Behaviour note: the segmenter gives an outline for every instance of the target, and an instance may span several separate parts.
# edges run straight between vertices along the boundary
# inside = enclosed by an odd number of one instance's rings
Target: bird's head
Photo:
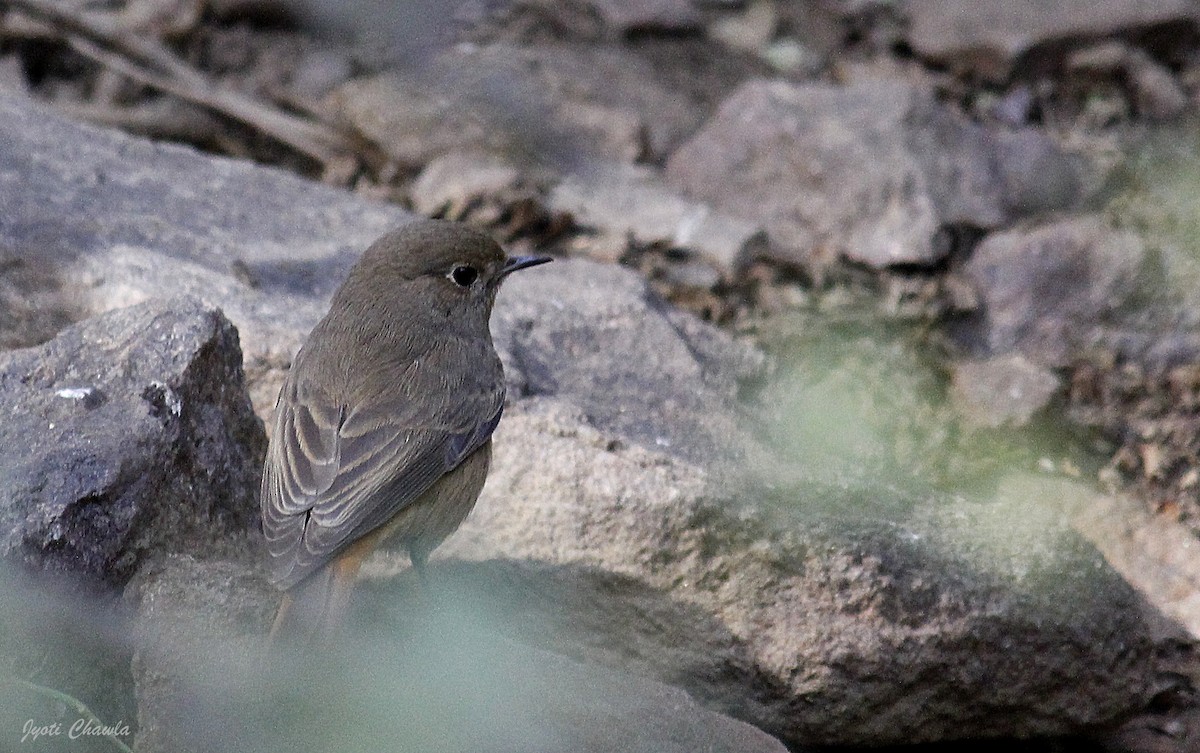
[[[357,300],[378,300],[407,309],[423,310],[435,317],[476,319],[480,317],[486,322],[501,283],[512,272],[551,261],[550,256],[506,256],[498,244],[489,237],[460,223],[436,220],[419,220],[387,233],[370,246],[355,266],[341,291],[354,295]],[[361,295],[362,290],[372,291],[372,295]]]

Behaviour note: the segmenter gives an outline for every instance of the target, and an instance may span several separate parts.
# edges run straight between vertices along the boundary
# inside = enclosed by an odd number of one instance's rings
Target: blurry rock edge
[[[591,632],[547,631],[547,647],[580,658],[606,662],[684,687],[696,698],[796,743],[881,744],[983,736],[1072,734],[1108,724],[1147,706],[1154,682],[1148,661],[1156,646],[1140,600],[1088,544],[1051,512],[1038,520],[1040,547],[1007,549],[967,537],[939,543],[939,521],[1003,531],[1021,508],[960,515],[930,502],[908,527],[772,515],[745,490],[734,494],[723,468],[766,465],[733,401],[739,380],[761,367],[756,354],[692,319],[663,309],[633,272],[581,262],[561,262],[510,284],[498,305],[494,333],[509,373],[512,403],[497,437],[495,470],[474,517],[446,546],[440,568],[509,586],[515,615],[539,610],[548,625],[566,610]],[[250,395],[260,416],[267,414],[285,366],[358,251],[406,214],[274,171],[63,122],[30,105],[7,100],[0,107],[0,239],[0,256],[42,266],[79,317],[158,298],[186,301],[154,315],[222,325],[209,306],[218,306],[240,332]],[[253,604],[263,584],[245,558],[227,557],[220,565],[225,598],[199,607],[230,641],[262,630],[267,610]],[[134,663],[142,725],[170,723],[157,704],[181,680],[157,652],[143,652]],[[159,550],[160,567],[140,571],[131,590],[134,600],[163,591],[179,557]],[[1007,500],[1062,499],[1087,493],[1034,479],[1009,489]],[[166,597],[141,603],[141,621],[164,619],[172,602]],[[180,605],[199,598],[213,585],[196,582],[197,594],[176,594]]]

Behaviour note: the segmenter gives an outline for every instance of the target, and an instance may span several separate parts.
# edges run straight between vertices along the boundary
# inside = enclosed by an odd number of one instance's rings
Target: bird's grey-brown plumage
[[[296,358],[279,396],[262,485],[262,518],[273,579],[310,613],[306,620],[327,623],[338,560],[364,556],[354,545],[392,539],[406,547],[419,570],[429,552],[458,527],[475,502],[488,471],[491,435],[501,416],[505,394],[502,369],[487,326],[497,288],[507,273],[548,259],[531,257],[508,259],[490,238],[455,223],[420,220],[382,237],[366,251],[335,295],[327,316],[315,327]],[[286,617],[287,599],[275,627]]]

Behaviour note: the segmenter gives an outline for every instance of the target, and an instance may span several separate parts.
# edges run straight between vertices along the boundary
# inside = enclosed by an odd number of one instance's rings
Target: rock
[[[128,29],[135,33],[150,35],[162,38],[178,37],[194,30],[198,23],[204,8],[202,3],[195,0],[170,0],[166,2],[159,0],[132,0],[119,11],[118,21],[122,28]]]
[[[774,70],[800,78],[817,77],[826,63],[825,58],[796,39],[780,39],[768,45],[762,52],[763,59],[769,63]]]
[[[920,168],[893,131],[907,109],[908,96],[896,86],[848,93],[832,87],[756,81],[741,86],[699,132],[670,156],[666,167],[669,181],[689,196],[737,216],[765,224],[773,252],[790,262],[804,264],[818,256],[836,254],[881,267],[889,264],[931,262],[936,258],[929,242],[937,228],[937,214],[926,193]]]
[[[30,87],[20,57],[14,54],[0,55],[0,91],[10,96],[17,96],[24,97],[30,95]]]
[[[528,398],[539,396],[567,401],[586,424],[610,432],[619,445],[632,442],[704,465],[743,461],[745,432],[730,405],[741,381],[762,373],[764,357],[751,347],[733,343],[727,335],[671,316],[639,276],[619,267],[580,260],[554,263],[551,277],[506,281],[493,316],[493,336],[505,365],[510,394]]]
[[[1067,67],[1075,73],[1089,74],[1115,80],[1124,84],[1130,89],[1130,96],[1140,114],[1152,120],[1165,120],[1181,114],[1188,104],[1188,97],[1181,84],[1169,70],[1161,65],[1143,50],[1116,40],[1109,40],[1073,52],[1067,59]]]
[[[338,88],[331,96],[330,106],[363,135],[375,142],[392,158],[407,167],[418,166],[456,150],[480,151],[508,159],[518,159],[531,152],[518,133],[504,126],[506,122],[514,123],[518,131],[526,126],[538,128],[534,139],[546,138],[561,142],[562,135],[547,132],[546,123],[554,123],[545,102],[524,103],[526,98],[516,92],[517,82],[500,80],[499,87],[513,90],[516,103],[512,112],[506,112],[484,98],[483,82],[469,80],[462,82],[422,81],[412,76],[384,74],[363,79],[355,79]],[[616,135],[610,147],[605,134],[591,134],[601,142],[600,150],[615,149],[619,156],[627,158],[629,149],[622,141],[624,134]],[[450,90],[449,96],[439,96],[438,89],[444,87]]]
[[[1018,427],[1026,425],[1035,414],[1045,407],[1062,386],[1061,380],[1052,372],[1029,361],[1019,354],[1008,354],[987,359],[963,361],[955,364],[952,378],[951,393],[956,405],[970,422],[987,427],[1013,426]]]
[[[1143,51],[1134,49],[1130,55],[1126,68],[1138,112],[1151,120],[1164,120],[1176,117],[1183,113],[1189,104],[1189,99],[1181,84],[1170,70],[1156,61]]]
[[[1081,203],[1104,179],[1102,169],[1085,167],[1082,159],[1063,151],[1043,133],[1033,128],[979,132],[982,142],[979,154],[986,154],[994,174],[1003,219],[998,225],[1005,225],[1022,217],[1073,208]],[[931,181],[936,186],[953,186],[958,175],[950,165],[943,165],[945,172],[932,171]],[[971,209],[949,214],[960,222],[972,225],[975,218]],[[955,198],[944,196],[949,206],[955,207]],[[928,155],[937,155],[935,147],[930,142]],[[918,143],[923,131],[916,130],[914,143]]]
[[[248,686],[259,690],[270,674],[264,659],[265,637],[280,596],[267,580],[257,554],[257,538],[234,536],[223,558],[210,551],[187,554],[161,552],[145,564],[125,591],[125,600],[135,612],[132,669],[138,724],[134,748],[140,753],[163,751],[220,751],[222,729],[230,725],[243,729],[254,719],[251,703],[262,698],[246,698]],[[227,712],[224,718],[211,708],[218,698],[243,702],[242,716],[234,718]],[[259,687],[253,684],[257,672]]]
[[[763,53],[775,35],[779,22],[779,10],[776,4],[770,0],[753,0],[741,13],[725,16],[716,20],[709,26],[708,35],[733,48],[759,54]]]
[[[1083,197],[1079,165],[1034,129],[997,130],[974,124],[936,102],[929,90],[892,81],[866,81],[842,88],[821,84],[798,85],[780,81],[752,81],[739,88],[693,138],[680,147],[667,161],[667,179],[686,194],[736,216],[765,223],[774,253],[791,263],[807,264],[833,254],[877,268],[898,264],[931,264],[942,256],[933,236],[943,224],[964,224],[987,228],[1004,224],[1025,213],[1070,207]]]
[[[584,427],[568,406],[547,399],[506,414],[492,476],[474,515],[440,556],[480,562],[472,572],[435,568],[434,577],[466,589],[486,611],[488,622],[536,645],[627,668],[676,685],[795,744],[879,745],[976,736],[1048,736],[1106,721],[1145,701],[1150,647],[1134,594],[1064,522],[1054,498],[1029,495],[961,507],[930,501],[906,524],[823,516],[798,498],[785,526],[768,523],[770,515],[715,493],[705,469],[634,447],[613,446],[612,434]],[[404,604],[398,581],[379,600]],[[845,508],[872,503],[845,489]],[[1080,652],[1103,661],[1077,661]]]
[[[1073,72],[1088,72],[1108,75],[1120,73],[1133,50],[1131,46],[1119,40],[1110,39],[1073,51],[1066,59],[1066,68]]]
[[[414,209],[426,216],[461,222],[487,229],[500,239],[507,239],[512,254],[523,254],[534,248],[543,248],[574,228],[574,220],[570,215],[551,211],[545,204],[546,187],[556,179],[543,170],[520,169],[507,161],[484,154],[451,152],[430,162],[410,186],[409,199]]]
[[[334,89],[352,78],[354,70],[349,55],[341,51],[326,49],[305,50],[288,81],[290,92],[304,101],[318,102]]]
[[[610,29],[621,34],[650,31],[678,33],[699,30],[701,18],[691,0],[588,0],[587,4],[595,10]]]
[[[387,739],[394,750],[446,751],[477,750],[523,752],[581,750],[609,753],[647,752],[786,753],[782,744],[754,727],[706,709],[677,688],[521,645],[478,626],[478,614],[414,609],[420,599],[407,601],[406,624],[395,634],[352,632],[322,651],[297,657],[276,654],[273,667],[264,665],[262,632],[269,617],[260,606],[270,587],[246,573],[246,560],[204,560],[177,556],[155,563],[151,572],[130,587],[130,599],[139,605],[138,624],[141,645],[134,670],[139,694],[137,750],[141,753],[259,749],[284,742],[290,750],[320,750],[324,741],[337,738],[342,746]],[[318,702],[306,701],[297,688],[321,688]]]
[[[1103,495],[1092,493],[1075,510],[1072,522],[1075,528],[1104,553],[1105,557],[1156,609],[1188,632],[1193,639],[1200,639],[1200,545],[1186,526],[1166,516],[1152,514],[1141,501],[1122,495]]]
[[[35,345],[50,339],[60,330],[85,315],[70,294],[64,295],[56,264],[51,260],[35,255],[18,255],[0,245],[0,350]]]
[[[186,549],[250,527],[257,521],[256,490],[266,439],[245,393],[237,333],[221,313],[186,297],[173,306],[149,303],[104,315],[68,328],[44,346],[0,353],[0,438],[9,451],[0,456],[0,532],[0,556],[41,569],[70,572],[119,585],[129,578],[146,552],[158,548]]]
[[[909,43],[918,55],[956,68],[975,72],[993,80],[1004,80],[1022,58],[1040,45],[1061,50],[1064,40],[1089,40],[1116,34],[1137,34],[1153,29],[1190,29],[1194,34],[1198,16],[1195,5],[1187,0],[1156,0],[1152,2],[1130,3],[1119,0],[1072,0],[1051,5],[1032,0],[1013,0],[964,6],[951,0],[908,0],[903,7],[909,21]]]
[[[652,168],[639,166],[615,164],[602,166],[565,178],[550,192],[549,203],[551,209],[571,213],[579,224],[598,229],[604,237],[599,244],[624,250],[628,237],[645,244],[664,242],[675,248],[694,250],[724,272],[731,273],[743,267],[766,241],[762,231],[752,223],[716,212],[704,204],[687,200],[667,187]]]
[[[964,268],[965,275],[977,288],[984,313],[967,335],[987,353],[998,354],[1016,350],[1036,364],[1053,367],[1062,365],[1088,345],[1093,332],[1116,312],[1133,291],[1144,253],[1143,243],[1133,232],[1112,229],[1096,216],[1082,216],[998,232],[983,239]]]
[[[419,73],[399,71],[349,82],[335,93],[332,104],[363,134],[380,144],[390,156],[407,165],[421,165],[452,151],[481,151],[524,166],[542,159],[561,169],[598,159],[632,162],[645,156],[662,157],[701,123],[706,111],[688,91],[671,85],[657,68],[615,46],[547,45],[520,47],[498,44],[452,47],[441,54]]]
[[[469,573],[468,584],[520,618],[488,611],[486,621],[530,644],[677,685],[701,702],[786,737],[789,743],[884,744],[984,736],[1076,733],[1146,706],[1149,655],[1154,648],[1133,594],[1091,547],[1053,521],[1053,501],[1032,495],[1012,500],[893,499],[903,491],[811,483],[755,442],[754,420],[736,400],[746,380],[763,379],[762,354],[662,304],[633,272],[581,261],[557,261],[536,274],[510,280],[497,303],[493,334],[508,372],[510,402],[496,438],[494,470],[474,516],[441,550],[431,575],[453,584],[455,571]],[[87,313],[150,297],[198,292],[239,326],[250,359],[247,377],[264,415],[289,359],[355,255],[384,228],[407,215],[271,171],[61,122],[26,104],[6,102],[0,117],[0,204],[6,207],[0,247],[37,255],[67,297]],[[232,536],[180,558],[160,550],[127,591],[144,618],[188,619],[189,605],[214,611],[196,629],[233,624],[238,636],[259,635],[272,607],[242,538]],[[397,650],[394,637],[383,649],[367,647],[359,664],[380,679],[333,708],[334,721],[383,704],[388,720],[422,719],[431,700],[454,699],[462,686],[397,685],[394,661],[421,661],[421,655]],[[216,734],[229,729],[219,703],[268,698],[244,673],[257,667],[243,649],[252,639],[234,638],[210,650],[180,648],[178,657],[209,657],[202,668],[235,685],[213,703],[187,705],[190,718]],[[168,652],[147,637],[134,667],[143,708],[160,698],[169,723],[173,700],[207,698],[180,672],[154,658]],[[553,661],[529,649],[514,649],[516,658],[495,673],[514,701],[533,691],[533,708],[555,701],[523,667]],[[286,718],[318,720],[306,739],[327,742],[320,693],[309,689],[337,671],[333,665],[313,664],[309,681],[286,685],[303,709]],[[842,513],[876,504],[915,510],[911,520],[849,519]],[[659,741],[631,716],[606,727]],[[370,566],[375,574],[401,569],[386,556]],[[267,714],[272,733],[292,728]],[[455,678],[440,664],[424,676]],[[368,592],[361,604],[391,603]],[[386,584],[399,597],[405,577]],[[492,588],[510,576],[515,589]],[[402,615],[413,601],[396,599]]]
[[[489,199],[516,190],[521,182],[521,173],[513,166],[501,160],[457,152],[451,152],[430,162],[414,182],[411,191],[413,209],[426,216],[461,216],[465,209],[474,202]]]
[[[1035,102],[1033,89],[1026,84],[1018,84],[1005,94],[997,99],[989,109],[989,115],[1002,123],[1011,126],[1020,126],[1026,124],[1032,115]]]
[[[0,152],[0,202],[5,208],[5,221],[0,224],[0,259],[20,260],[20,267],[6,263],[2,275],[37,295],[48,314],[30,331],[31,313],[11,322],[0,312],[0,326],[14,326],[12,332],[0,332],[0,342],[30,343],[45,339],[62,323],[165,295],[193,295],[220,308],[238,329],[251,396],[260,415],[269,416],[285,369],[309,330],[325,311],[325,302],[364,247],[409,215],[394,207],[368,203],[343,191],[317,186],[284,173],[241,162],[199,156],[194,150],[127,137],[117,132],[85,128],[53,118],[37,106],[4,99],[0,103],[0,141],[13,147]]]

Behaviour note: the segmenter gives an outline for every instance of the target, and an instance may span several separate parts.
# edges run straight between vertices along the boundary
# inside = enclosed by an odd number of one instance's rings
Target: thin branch
[[[78,52],[138,82],[210,109],[250,126],[325,164],[339,155],[354,152],[354,143],[349,136],[327,125],[296,116],[234,90],[217,85],[206,75],[190,66],[156,41],[128,33],[110,18],[86,12],[69,12],[46,0],[0,0],[0,6],[7,5],[19,9],[33,17],[61,28],[68,44]]]
[[[199,143],[211,138],[213,133],[220,127],[217,117],[208,110],[173,97],[158,97],[151,101],[125,106],[120,106],[99,102],[76,103],[64,100],[55,101],[55,109],[73,119],[83,120],[156,138]]]

